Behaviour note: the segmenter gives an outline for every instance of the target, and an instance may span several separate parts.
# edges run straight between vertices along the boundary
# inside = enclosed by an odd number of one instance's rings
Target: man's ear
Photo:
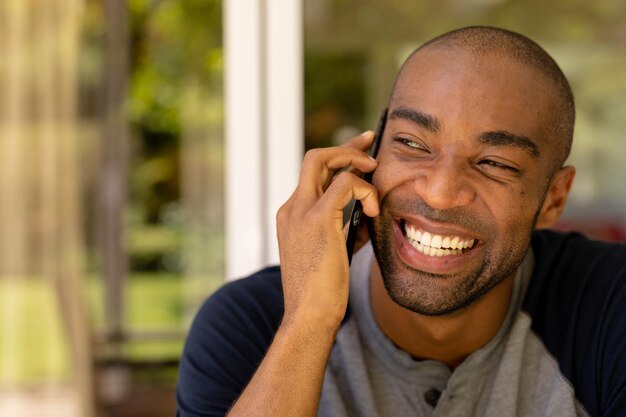
[[[571,166],[566,166],[557,171],[553,177],[549,186],[545,199],[538,216],[535,227],[537,229],[541,229],[550,227],[555,224],[560,217],[566,204],[568,195],[575,176],[575,168]]]

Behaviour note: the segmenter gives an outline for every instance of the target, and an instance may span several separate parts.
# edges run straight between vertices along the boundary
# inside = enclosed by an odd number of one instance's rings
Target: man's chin
[[[450,276],[443,276],[426,272],[417,273],[419,276],[413,276],[407,279],[396,279],[381,270],[385,288],[390,298],[398,305],[415,313],[426,316],[442,316],[454,314],[465,309],[487,291],[481,291],[475,294],[459,287],[458,284],[452,287],[440,287],[441,282],[458,278]]]

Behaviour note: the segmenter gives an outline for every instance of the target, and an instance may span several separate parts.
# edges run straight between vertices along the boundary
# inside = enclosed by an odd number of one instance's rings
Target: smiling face
[[[552,83],[536,69],[508,58],[471,54],[459,48],[429,47],[415,54],[404,68],[396,84],[389,110],[389,116],[378,157],[379,165],[373,176],[373,183],[379,191],[381,200],[381,215],[372,221],[370,235],[388,293],[395,302],[408,309],[426,315],[441,315],[451,313],[469,305],[515,271],[527,252],[532,231],[536,224],[547,225],[555,218],[550,208],[554,195],[553,184],[564,184],[568,190],[571,181],[554,180],[563,173],[552,174],[557,151],[549,138],[550,126],[557,96]]]

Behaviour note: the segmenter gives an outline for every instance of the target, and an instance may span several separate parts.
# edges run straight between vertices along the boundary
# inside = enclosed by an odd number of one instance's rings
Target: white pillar
[[[304,146],[303,129],[303,28],[302,5],[300,0],[267,0],[267,143],[267,168],[266,172],[267,196],[266,227],[267,233],[265,239],[267,263],[279,263],[278,246],[276,237],[275,216],[278,209],[289,197],[297,185]]]
[[[226,278],[232,279],[244,276],[266,265],[279,262],[275,228],[275,211],[289,197],[297,182],[303,146],[302,26],[301,1],[261,0],[229,0],[224,2],[225,85],[226,179]]]

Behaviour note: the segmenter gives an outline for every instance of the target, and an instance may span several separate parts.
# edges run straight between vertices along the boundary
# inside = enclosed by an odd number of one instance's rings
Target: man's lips
[[[457,229],[444,226],[432,226],[412,220],[411,221],[401,218],[393,218],[393,232],[399,254],[403,261],[413,268],[434,273],[449,273],[461,266],[461,264],[471,259],[477,248],[481,246],[479,239]]]

